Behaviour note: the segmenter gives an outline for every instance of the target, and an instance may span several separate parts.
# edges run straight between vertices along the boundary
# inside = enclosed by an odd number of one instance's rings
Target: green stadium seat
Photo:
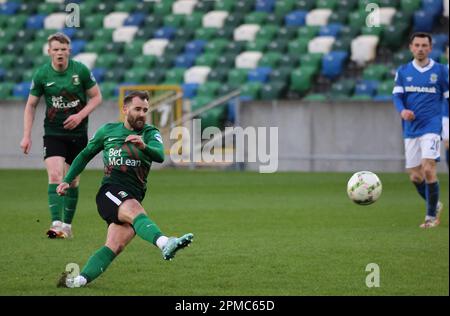
[[[394,54],[393,58],[393,62],[395,66],[400,66],[401,64],[405,64],[411,61],[412,59],[412,55],[408,48],[404,50],[402,50]]]
[[[247,42],[243,41],[232,41],[228,43],[226,50],[227,53],[232,54],[235,56],[244,51],[246,46]]]
[[[211,71],[208,75],[208,80],[221,82],[223,83],[227,81],[227,79],[229,68],[227,67],[219,67],[211,70]]]
[[[11,68],[5,72],[4,79],[5,81],[19,83],[22,81],[22,71],[19,71],[23,69],[15,68],[13,69]]]
[[[404,43],[403,41],[406,34],[408,30],[408,24],[404,23],[397,23],[393,25],[386,26],[383,32],[383,36],[382,38],[381,45],[388,48],[393,51],[395,51],[399,49]]]
[[[205,112],[200,115],[201,121],[201,129],[203,130],[208,127],[216,127],[220,129],[223,129],[224,122],[226,115],[226,107],[224,106],[219,106]]]
[[[279,15],[272,13],[267,16],[266,21],[267,24],[282,25],[284,24],[284,17],[283,15]]]
[[[320,69],[322,61],[322,54],[318,53],[308,53],[310,54],[305,54],[300,57],[300,64],[302,67],[306,66],[310,68],[315,69],[314,73],[317,73]]]
[[[255,1],[251,0],[241,0],[237,2],[236,3],[233,9],[235,13],[236,12],[240,12],[246,14],[246,15],[254,9],[254,5]]]
[[[128,82],[132,83],[143,84],[145,83],[145,77],[148,70],[144,68],[131,68],[125,72],[124,78],[124,82]]]
[[[197,96],[204,96],[213,98],[217,96],[219,91],[220,85],[221,87],[221,82],[217,81],[209,81],[205,83],[201,85],[200,85],[197,91]]]
[[[358,0],[359,4],[358,6],[359,10],[366,10],[367,5],[372,3],[373,4],[379,5],[379,0]]]
[[[275,15],[284,17],[286,15],[290,12],[294,10],[295,5],[295,1],[293,0],[279,0],[275,2],[275,12],[274,10]]]
[[[265,12],[255,11],[245,16],[245,23],[248,24],[264,24],[265,20],[266,22],[267,16],[268,14]]]
[[[153,13],[155,4],[157,2],[152,2],[146,1],[148,2],[142,1],[144,2],[139,2],[136,4],[135,5],[135,12],[139,12],[145,14],[145,15],[149,15]]]
[[[21,3],[20,10],[21,13],[26,15],[29,16],[33,15],[37,13],[38,5],[40,5],[36,2],[32,2],[30,3]],[[1,24],[0,26],[1,28]]]
[[[311,89],[313,81],[314,73],[315,75],[316,70],[314,67],[306,66],[301,66],[301,67],[293,70],[291,74],[291,77],[290,90],[293,91],[300,93],[302,95],[306,94],[307,91]]]
[[[22,55],[15,58],[14,65],[14,69],[20,68],[21,69],[28,69],[33,67],[33,60],[27,56],[26,55]]]
[[[259,99],[260,93],[262,87],[262,83],[258,82],[247,82],[241,86],[241,97],[248,97],[254,100],[255,100]]]
[[[95,41],[99,41],[97,40],[103,41],[112,42],[112,35],[114,31],[113,29],[109,29],[101,28],[96,31],[95,30],[94,39]]]
[[[289,42],[288,46],[288,50],[289,54],[303,54],[307,53],[308,49],[308,45],[310,40],[307,38],[298,38],[294,40]]]
[[[125,69],[119,68],[110,68],[105,72],[104,79],[106,81],[114,81],[119,82],[123,81],[123,80],[125,73]]]
[[[286,52],[288,47],[289,41],[288,39],[280,38],[281,39],[276,39],[272,41],[268,44],[267,48],[269,51],[273,51],[282,52],[282,53]]]
[[[279,99],[284,95],[286,91],[285,91],[287,86],[285,81],[275,81],[263,85],[261,89],[260,95],[260,99],[263,100],[274,100]]]
[[[233,40],[234,34],[234,28],[233,28],[229,26],[225,26],[225,27],[217,29],[215,38],[218,38],[228,40]]]
[[[114,7],[115,3],[113,2],[108,2],[103,1],[103,2],[97,4],[94,10],[99,13],[101,13],[105,15],[110,13],[114,11]]]
[[[156,58],[154,66],[159,69],[167,69],[172,68],[176,55],[168,53]]]
[[[170,0],[165,0],[167,1],[162,1],[157,3],[154,8],[154,13],[156,16],[160,16],[162,17],[167,15],[171,13],[172,9],[172,5],[174,1]]]
[[[341,37],[337,39],[336,39],[334,43],[333,42],[332,50],[335,51],[349,51],[351,47],[351,41],[354,39],[351,37]]]
[[[184,27],[189,29],[194,30],[201,27],[202,25],[202,23],[203,13],[199,12],[194,12],[191,14],[186,16],[184,20]]]
[[[389,79],[379,83],[377,90],[377,95],[387,96],[391,96],[395,84],[393,79]]]
[[[348,26],[355,29],[361,29],[366,23],[367,12],[366,12],[363,10],[359,10],[357,11],[351,12],[349,16],[349,22]]]
[[[43,14],[48,15],[55,12],[59,11],[60,7],[58,4],[54,3],[45,2],[38,5],[37,11],[39,14]]]
[[[234,12],[233,11],[237,1],[233,0],[224,0],[220,1],[215,1],[214,9],[220,11]]]
[[[141,55],[134,58],[133,65],[134,68],[139,68],[148,69],[153,66],[156,60],[156,56],[152,55]]]
[[[164,51],[165,53],[177,55],[182,53],[184,50],[186,43],[187,42],[183,39],[184,40],[175,39],[177,40],[170,41],[167,45]]]
[[[184,15],[174,14],[170,14],[166,16],[164,16],[163,21],[164,26],[170,26],[176,28],[178,28],[182,26],[184,22]]]
[[[94,40],[87,43],[84,50],[87,52],[97,53],[97,55],[100,55],[104,50],[104,49],[109,42],[105,40]]]
[[[355,27],[355,28],[348,26],[343,26],[340,30],[340,38],[347,37],[354,38],[358,35],[360,34],[360,30],[362,29]]]
[[[150,70],[149,70],[146,75],[145,80],[148,84],[157,84],[163,81],[165,76],[165,69],[155,68]]]
[[[347,23],[349,14],[349,11],[340,9],[338,11],[334,11],[331,15],[328,21],[329,24],[334,23],[339,23],[343,25],[344,25]]]
[[[47,42],[48,38],[51,34],[53,34],[58,30],[46,29],[39,29],[41,30],[37,30],[37,31],[35,34],[35,41]]]
[[[292,67],[280,67],[273,69],[270,75],[270,82],[278,81],[282,81],[288,83],[289,83],[290,79],[290,75],[292,70]]]
[[[220,55],[218,59],[217,60],[217,67],[232,68],[234,67],[235,63],[235,58],[237,54],[236,54],[233,52],[227,52],[227,53]]]
[[[84,1],[79,4],[80,14],[81,19],[83,19],[83,17],[87,17],[87,16],[96,12],[96,8],[98,4],[98,2],[96,1]]]
[[[412,14],[416,11],[420,9],[422,1],[420,0],[401,0],[400,4],[401,10],[402,11],[408,14],[408,13]]]
[[[248,70],[239,68],[233,68],[235,69],[231,69],[228,74],[228,83],[237,84],[237,85],[245,83],[247,80]]]
[[[121,42],[108,42],[103,48],[103,53],[114,53],[119,55],[123,53],[125,44]]]
[[[351,79],[345,79],[336,82],[332,85],[331,89],[330,94],[331,99],[335,100],[338,99],[343,99],[348,98],[352,95],[355,88],[355,81]]]
[[[17,30],[23,29],[27,20],[27,16],[22,14],[19,14],[17,15],[10,16],[8,20],[6,25],[8,30],[9,29],[12,30],[12,29]]]
[[[219,39],[215,39],[207,43],[205,47],[205,52],[207,53],[211,53],[220,54],[224,51],[225,51],[229,42],[230,41],[220,38]]]
[[[165,79],[166,82],[172,84],[178,84],[176,85],[183,83],[184,79],[184,74],[186,70],[185,68],[173,68],[166,72]]]
[[[35,71],[34,69],[25,68],[23,72],[22,81],[27,82],[31,82]]]
[[[82,28],[78,29],[77,30],[74,36],[74,39],[84,40],[88,42],[92,40],[94,36],[94,30],[85,28],[81,29]]]
[[[150,15],[145,18],[144,25],[145,28],[149,27],[153,29],[157,29],[162,26],[163,22],[163,16],[154,14]]]
[[[233,12],[228,15],[225,20],[225,25],[228,26],[235,28],[242,24],[244,24],[245,15],[243,13],[237,12]]]
[[[132,67],[133,63],[133,56],[132,56],[125,54],[120,54],[115,61],[114,66],[114,67],[118,67],[124,69],[128,69]]]
[[[299,10],[310,11],[316,7],[316,0],[300,0],[302,1],[297,1],[296,4],[295,9]]]
[[[13,82],[2,82],[0,85],[0,100],[7,100],[12,98],[12,92],[15,85],[15,83]]]
[[[294,39],[297,35],[298,29],[297,27],[283,27],[279,29],[276,38],[278,40],[284,39],[289,41],[290,40]]]
[[[100,87],[102,95],[102,97],[106,100],[111,100],[115,98],[115,89],[117,88],[118,84],[115,82],[109,82],[103,81],[105,82],[100,83]]]
[[[265,39],[269,41],[273,39],[277,34],[278,32],[279,26],[273,24],[270,24],[266,25],[262,25],[256,36],[257,39]]]
[[[370,27],[366,26],[362,27],[361,32],[362,35],[371,35],[378,36],[381,40],[384,28],[384,27],[385,26],[381,25],[378,27]]]
[[[248,51],[258,51],[262,52],[266,51],[267,48],[270,42],[270,41],[264,38],[260,39],[259,38],[254,41],[247,42],[246,49]]]
[[[211,28],[207,27],[209,28],[200,28],[195,31],[195,39],[199,39],[208,41],[214,38],[217,32],[217,29],[215,28]]]
[[[84,25],[89,27],[90,30],[97,30],[103,28],[103,23],[104,15],[102,14],[88,14],[84,20]]]
[[[337,6],[337,0],[318,0],[317,3],[317,8],[322,9],[329,9],[334,10]]]
[[[45,55],[37,55],[33,57],[33,60],[34,68],[36,68],[44,64],[45,63],[50,61],[50,60],[49,56]]]
[[[153,38],[154,36],[154,34],[157,29],[157,27],[151,26],[145,26],[144,28],[140,28],[135,34],[134,40],[142,40],[146,41]]]
[[[389,68],[387,66],[380,64],[376,64],[368,66],[364,69],[363,74],[363,79],[368,80],[376,80],[381,81],[385,79],[389,72]]]
[[[130,0],[124,0],[126,1],[121,1],[115,4],[114,11],[119,12],[129,12],[127,13],[133,12],[136,8],[136,1]]]
[[[260,60],[258,64],[258,66],[261,66],[270,67],[273,69],[277,67],[282,57],[282,54],[279,52],[269,52],[265,54],[264,54],[262,58]]]
[[[279,61],[279,67],[289,67],[294,68],[298,66],[300,58],[299,55],[295,54],[283,54],[280,60]]]
[[[195,64],[198,66],[208,66],[213,69],[217,61],[219,55],[215,53],[205,53],[197,57]]]
[[[124,51],[125,55],[130,56],[137,56],[142,54],[143,44],[144,46],[145,41],[143,40],[135,40],[129,43],[126,43],[124,47]]]

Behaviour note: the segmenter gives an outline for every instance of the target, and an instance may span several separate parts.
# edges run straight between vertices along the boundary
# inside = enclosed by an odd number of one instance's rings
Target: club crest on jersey
[[[409,76],[405,79],[409,82],[411,82],[413,79],[413,77]]]
[[[432,73],[430,76],[430,83],[434,83],[433,84],[437,82],[438,78],[438,75],[436,73]]]
[[[73,75],[72,78],[72,84],[74,85],[78,85],[80,84],[80,80],[78,75]]]
[[[119,191],[118,194],[121,198],[124,198],[128,196],[128,194],[127,193],[123,191]]]

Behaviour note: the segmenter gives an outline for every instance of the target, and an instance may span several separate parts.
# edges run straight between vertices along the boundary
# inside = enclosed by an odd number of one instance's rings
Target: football
[[[352,175],[348,182],[347,187],[347,192],[350,199],[357,204],[362,205],[368,205],[374,203],[380,196],[382,192],[382,184],[379,178],[375,173],[368,171],[359,171]]]

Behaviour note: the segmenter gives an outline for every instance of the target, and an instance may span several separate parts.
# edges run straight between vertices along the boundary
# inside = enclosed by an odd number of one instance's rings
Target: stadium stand
[[[352,99],[389,101],[392,77],[397,66],[411,59],[406,40],[412,31],[427,31],[433,34],[434,48],[431,57],[446,63],[445,51],[448,44],[448,3],[442,0],[244,0],[201,1],[195,0],[170,0],[158,1],[128,0],[122,1],[102,0],[80,1],[48,0],[42,3],[17,0],[5,0],[0,5],[0,98],[5,99],[25,99],[34,69],[45,60],[47,36],[60,30],[72,39],[72,57],[85,63],[99,82],[105,99],[117,98],[118,86],[125,83],[142,84],[176,84],[182,86],[185,98],[192,100],[193,108],[198,108],[213,99],[236,88],[241,88],[243,100],[271,100],[283,98],[315,100]],[[81,23],[79,28],[65,28],[65,5],[70,2],[79,3]],[[379,26],[373,27],[365,23],[370,19],[366,7],[371,2],[380,6]],[[207,120],[212,124],[227,114],[219,111]]]

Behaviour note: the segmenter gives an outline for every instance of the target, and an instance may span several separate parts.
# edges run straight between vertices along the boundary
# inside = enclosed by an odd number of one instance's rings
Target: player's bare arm
[[[87,105],[79,112],[75,114],[71,115],[65,120],[63,124],[65,129],[73,130],[75,128],[102,102],[102,96],[98,85],[93,86],[93,87],[86,91],[89,98]]]
[[[65,195],[65,194],[67,190],[70,186],[68,183],[64,182],[63,182],[59,184],[56,190],[57,194],[60,195]]]
[[[24,130],[23,137],[20,143],[20,146],[24,153],[24,154],[28,154],[31,148],[32,143],[31,138],[31,131],[35,116],[37,104],[39,103],[40,98],[32,95],[29,95],[25,108],[24,115]]]

